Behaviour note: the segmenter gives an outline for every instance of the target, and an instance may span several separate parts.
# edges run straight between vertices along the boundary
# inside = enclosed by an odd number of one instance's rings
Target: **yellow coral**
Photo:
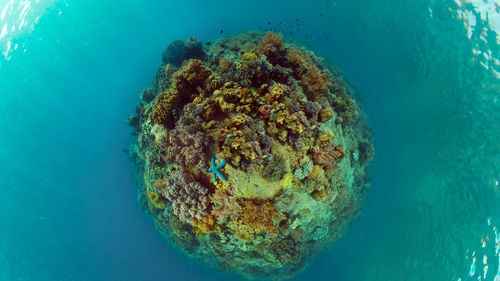
[[[231,64],[229,60],[222,58],[224,59],[220,59],[219,62],[219,67],[222,69],[227,69],[229,68]]]
[[[192,225],[194,226],[193,232],[194,232],[196,236],[203,236],[216,230],[217,226],[217,223],[213,215],[212,216],[211,214],[204,217],[200,220],[196,219],[192,221]]]
[[[311,99],[315,100],[319,98],[323,95],[328,92],[328,86],[330,83],[330,78],[327,74],[322,72],[315,66],[310,66],[306,74],[304,74],[301,78],[302,85],[305,87],[306,92]]]
[[[242,57],[245,60],[256,60],[258,58],[256,54],[252,52],[247,52],[243,54]]]
[[[307,178],[312,180],[319,181],[325,177],[323,168],[322,167],[318,165],[314,165],[312,170],[310,174],[309,174]]]
[[[280,181],[280,185],[284,188],[291,188],[292,186],[293,177],[293,173],[291,172],[287,173],[286,173]]]
[[[269,30],[259,43],[258,50],[260,53],[264,54],[269,58],[275,56],[280,56],[285,51],[285,47],[283,43],[282,36],[282,34],[277,34]]]
[[[158,95],[155,101],[151,115],[151,121],[155,124],[164,124],[168,122],[172,117],[172,110],[178,97],[178,92],[174,90],[166,92],[164,92]]]
[[[332,117],[334,113],[332,109],[330,108],[324,108],[326,109],[321,109],[319,113],[320,121],[322,122],[326,122]]]
[[[156,209],[163,209],[166,207],[166,203],[161,197],[159,194],[153,191],[149,190],[147,190],[146,193],[148,197],[149,200]]]
[[[288,58],[291,64],[298,66],[303,66],[301,65],[306,64],[306,59],[305,61],[304,55],[300,50],[292,48],[288,50]]]
[[[270,104],[271,104],[276,101],[280,101],[281,99],[284,95],[286,90],[286,86],[282,84],[278,83],[271,87],[271,88],[270,92],[264,96],[264,99]]]

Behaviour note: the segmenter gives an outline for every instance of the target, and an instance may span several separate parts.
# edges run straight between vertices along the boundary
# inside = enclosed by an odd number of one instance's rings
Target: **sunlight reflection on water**
[[[0,50],[1,55],[0,60],[0,66],[2,60],[9,60],[12,52],[21,47],[25,52],[24,46],[20,43],[16,41],[21,35],[32,32],[35,26],[38,22],[46,9],[52,5],[56,0],[46,0],[42,1],[38,0],[10,0],[3,3],[0,2]]]

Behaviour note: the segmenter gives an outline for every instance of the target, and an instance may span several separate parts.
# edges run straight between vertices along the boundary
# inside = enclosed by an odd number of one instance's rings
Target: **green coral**
[[[149,200],[153,206],[157,209],[165,209],[166,205],[166,201],[157,193],[153,191],[149,190],[146,191]]]

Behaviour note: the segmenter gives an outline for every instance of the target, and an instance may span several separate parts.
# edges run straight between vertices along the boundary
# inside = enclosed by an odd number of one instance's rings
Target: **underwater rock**
[[[195,38],[172,42],[163,54],[163,62],[154,78],[152,87],[141,92],[141,102],[127,122],[135,130],[136,140],[128,151],[136,169],[139,202],[151,216],[158,230],[187,254],[225,272],[232,272],[250,279],[269,279],[278,280],[292,277],[304,269],[325,246],[341,237],[351,223],[359,214],[365,191],[369,185],[368,166],[374,153],[371,135],[359,103],[353,96],[352,90],[339,75],[337,70],[306,49],[295,45],[280,34],[250,32],[227,38],[220,38],[204,46]]]
[[[177,40],[173,41],[162,54],[162,59],[164,64],[171,64],[179,68],[185,60],[192,59],[202,59],[205,55],[201,42],[200,42],[193,36],[185,41]]]

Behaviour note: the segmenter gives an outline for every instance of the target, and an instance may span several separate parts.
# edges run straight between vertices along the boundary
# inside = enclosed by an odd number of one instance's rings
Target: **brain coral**
[[[163,62],[154,78],[152,86],[141,93],[142,101],[128,121],[135,131],[136,140],[128,151],[136,169],[139,201],[154,220],[155,225],[162,234],[189,255],[223,271],[239,274],[249,279],[259,278],[278,280],[292,277],[303,269],[321,249],[342,236],[352,221],[358,216],[365,191],[369,185],[367,170],[374,153],[371,135],[359,103],[336,69],[306,49],[298,46],[281,35],[272,33],[249,32],[226,38],[220,38],[208,44],[201,44],[194,36],[185,42],[175,40],[163,54]],[[217,169],[222,175],[214,178],[210,169],[212,158],[216,159]]]

